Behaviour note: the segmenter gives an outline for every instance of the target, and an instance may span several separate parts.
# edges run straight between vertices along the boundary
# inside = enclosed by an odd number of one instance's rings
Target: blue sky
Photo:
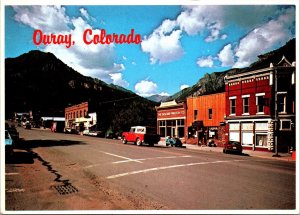
[[[16,57],[31,50],[39,50],[53,53],[62,61],[82,74],[103,80],[108,83],[113,83],[126,88],[142,96],[149,96],[154,94],[167,95],[172,95],[185,87],[192,86],[206,73],[226,70],[235,67],[245,67],[255,61],[259,55],[277,48],[283,45],[290,39],[295,37],[295,7],[287,5],[194,5],[190,6],[169,5],[165,6],[153,5],[126,6],[122,5],[105,6],[72,6],[68,5],[58,6],[47,5],[39,6],[15,6],[5,5],[5,57]],[[96,35],[100,29],[105,29],[108,34],[129,34],[132,28],[136,34],[140,34],[142,38],[141,44],[131,44],[87,45],[82,42],[83,31],[90,27]],[[33,42],[32,37],[35,29],[40,29],[45,34],[71,34],[76,44],[68,49],[63,45],[56,45],[36,46]]]

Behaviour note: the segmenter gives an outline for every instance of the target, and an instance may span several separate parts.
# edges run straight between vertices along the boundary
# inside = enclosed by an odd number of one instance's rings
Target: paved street
[[[36,129],[28,130],[18,127],[22,140],[12,157],[6,160],[5,179],[6,210],[13,210],[153,210],[226,210],[233,209],[246,210],[269,209],[273,210],[282,209],[296,209],[295,182],[295,162],[289,162],[238,155],[193,150],[186,148],[173,148],[160,145],[152,147],[146,146],[139,147],[129,143],[125,145],[119,140],[106,139],[67,134],[53,133],[48,130]]]

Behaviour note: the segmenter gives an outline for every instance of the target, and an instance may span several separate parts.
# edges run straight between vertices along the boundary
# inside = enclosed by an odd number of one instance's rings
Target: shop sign
[[[183,110],[181,111],[174,111],[162,112],[158,112],[158,117],[172,117],[185,116],[185,111]]]

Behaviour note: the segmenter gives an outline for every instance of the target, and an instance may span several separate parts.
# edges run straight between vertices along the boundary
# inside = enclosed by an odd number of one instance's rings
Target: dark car
[[[182,147],[183,144],[182,143],[180,139],[176,137],[172,137],[172,138],[168,136],[166,139],[166,146],[172,145],[170,146],[174,147],[172,146],[178,147]]]
[[[71,129],[72,128],[68,128],[66,129],[65,127],[64,132],[67,134],[79,134],[79,131],[73,128]]]
[[[15,144],[16,143],[19,141],[19,133],[14,126],[12,126],[6,130],[9,132],[9,133]]]
[[[241,143],[237,141],[229,141],[225,143],[223,149],[223,153],[229,153],[227,152],[237,153],[241,154],[243,149]]]
[[[8,155],[12,155],[13,153],[13,149],[14,145],[13,138],[12,140],[11,136],[7,130],[5,130],[5,153]]]

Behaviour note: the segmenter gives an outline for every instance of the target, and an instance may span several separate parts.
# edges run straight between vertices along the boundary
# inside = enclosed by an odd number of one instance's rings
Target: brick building
[[[160,106],[156,107],[157,113],[157,127],[158,131],[157,131],[160,136],[164,138],[168,136],[172,137],[175,136],[179,137],[182,140],[184,140],[187,133],[186,128],[186,106],[185,102],[178,103],[174,100],[172,101],[166,102],[162,102]]]
[[[88,102],[83,102],[83,103],[75,105],[65,108],[65,129],[75,129],[79,131],[81,126],[82,127],[85,129],[90,127],[91,126],[96,124],[97,122],[97,117],[96,113],[89,113],[89,107]]]
[[[187,122],[186,124],[188,128],[187,143],[196,144],[207,144],[208,139],[212,139],[219,146],[223,146],[223,142],[225,141],[225,125],[224,121],[225,111],[225,92],[213,94],[187,98]]]
[[[226,104],[226,126],[227,140],[241,141],[244,149],[267,151],[274,151],[276,142],[280,151],[286,151],[295,146],[295,132],[294,128],[295,120],[295,62],[291,63],[284,57],[275,65],[271,63],[269,67],[248,71],[232,75],[227,75],[225,78]]]

